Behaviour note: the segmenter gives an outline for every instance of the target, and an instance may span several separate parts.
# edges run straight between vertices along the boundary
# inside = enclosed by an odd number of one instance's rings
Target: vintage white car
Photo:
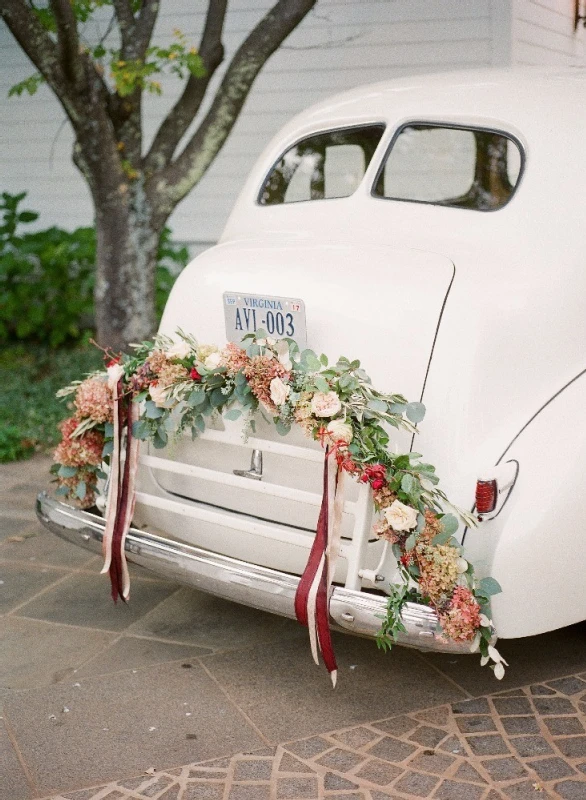
[[[333,356],[360,357],[375,386],[424,403],[428,412],[417,436],[393,433],[397,448],[407,453],[413,446],[437,467],[444,489],[455,503],[476,513],[480,525],[457,534],[479,573],[498,579],[503,591],[493,599],[493,621],[501,638],[525,637],[586,619],[585,475],[586,339],[586,222],[586,71],[578,69],[460,73],[404,78],[355,89],[318,104],[290,122],[266,148],[245,184],[219,244],[196,258],[179,277],[165,309],[160,331],[172,335],[179,327],[209,342],[235,341],[259,327]],[[162,450],[142,449],[134,524],[126,541],[127,557],[163,576],[247,605],[293,618],[293,598],[313,541],[320,502],[322,450],[296,430],[283,437],[260,417],[254,434],[243,442],[240,422],[218,421],[195,441],[186,437]],[[354,483],[345,498],[342,541],[330,607],[331,622],[336,628],[374,637],[398,566],[390,548],[373,534],[370,486]],[[99,550],[104,520],[42,494],[37,512],[46,526],[70,541]],[[430,607],[409,603],[404,610],[401,643],[422,648],[464,653],[470,646],[438,636],[437,616]]]

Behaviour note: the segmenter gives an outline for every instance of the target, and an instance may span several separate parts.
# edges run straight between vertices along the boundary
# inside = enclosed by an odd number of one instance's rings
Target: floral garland
[[[73,398],[74,414],[59,425],[63,438],[55,452],[53,470],[59,485],[56,492],[86,508],[94,506],[102,479],[119,467],[123,426],[128,425],[130,440],[149,440],[156,449],[166,447],[170,436],[189,430],[194,438],[206,428],[206,420],[217,413],[232,421],[243,416],[245,436],[255,429],[254,412],[268,412],[282,436],[295,424],[325,447],[324,497],[314,547],[295,602],[298,619],[308,625],[307,613],[317,606],[316,630],[309,629],[315,658],[319,645],[329,670],[335,674],[335,659],[329,652],[329,632],[319,626],[319,604],[327,620],[332,548],[324,541],[317,547],[322,532],[329,541],[337,522],[328,518],[327,461],[335,463],[339,482],[345,474],[370,485],[377,518],[373,532],[390,543],[399,564],[401,584],[391,585],[386,614],[377,638],[378,646],[388,650],[404,630],[400,611],[407,600],[427,604],[436,611],[445,637],[470,644],[471,652],[480,651],[482,666],[490,662],[497,678],[502,679],[506,663],[492,643],[495,635],[490,616],[490,597],[501,590],[494,578],[478,579],[454,536],[460,520],[466,525],[476,524],[470,514],[453,506],[440,488],[434,467],[416,453],[398,454],[390,452],[388,426],[414,433],[426,413],[422,403],[411,403],[399,394],[385,394],[375,389],[359,362],[340,357],[335,364],[309,350],[301,351],[291,339],[274,340],[260,330],[243,338],[243,347],[229,342],[223,349],[201,344],[180,330],[174,339],[158,336],[154,341],[133,345],[134,354],[109,358],[107,368],[61,390],[57,396]],[[132,514],[132,499],[124,504],[125,525],[110,521],[121,550]],[[116,494],[128,479],[116,470]],[[113,592],[126,599],[127,593],[117,589]],[[117,504],[111,497],[112,478],[108,505]]]

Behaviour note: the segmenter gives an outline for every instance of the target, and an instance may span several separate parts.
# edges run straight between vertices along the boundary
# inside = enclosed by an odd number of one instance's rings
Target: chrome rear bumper
[[[139,530],[131,527],[126,540],[126,550],[129,561],[140,565],[169,580],[176,581],[220,597],[265,611],[294,619],[294,597],[300,579],[296,576],[241,561]],[[96,553],[101,553],[104,523],[101,517],[76,509],[42,493],[37,497],[37,516],[44,526],[62,538]],[[386,609],[386,599],[382,596],[335,587],[331,596],[330,611],[333,627],[367,637],[375,637]],[[469,653],[469,644],[449,641],[439,634],[437,614],[429,607],[408,602],[403,612],[403,619],[407,632],[399,635],[399,644],[421,649],[453,653]]]

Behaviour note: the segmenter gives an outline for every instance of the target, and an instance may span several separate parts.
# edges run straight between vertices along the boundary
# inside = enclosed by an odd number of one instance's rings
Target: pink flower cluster
[[[440,623],[445,634],[455,641],[471,641],[480,627],[480,607],[469,588],[461,587],[456,587],[449,605],[446,611],[440,615]]]
[[[234,375],[242,369],[246,367],[250,361],[249,357],[244,349],[240,348],[237,344],[231,342],[230,341],[222,352],[221,365],[226,367],[228,373]]]
[[[287,373],[283,365],[278,361],[267,356],[260,355],[252,358],[244,367],[243,372],[248,381],[252,392],[270,413],[277,414],[278,410],[271,399],[270,388],[271,380],[276,377],[284,377]]]
[[[97,378],[88,378],[81,383],[77,389],[74,401],[74,405],[76,409],[76,417],[79,419],[89,418],[98,423],[111,422],[113,418],[113,399],[111,391],[106,382]]]
[[[77,437],[72,436],[79,425],[77,418],[68,418],[61,423],[59,427],[63,437],[54,454],[54,461],[65,466],[75,467],[100,466],[102,459],[102,452],[104,444],[104,436],[96,430],[91,430]]]

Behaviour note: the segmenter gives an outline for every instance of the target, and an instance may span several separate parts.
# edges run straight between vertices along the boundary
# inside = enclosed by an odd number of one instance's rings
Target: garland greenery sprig
[[[341,357],[334,363],[308,349],[301,351],[292,339],[273,340],[262,329],[243,338],[242,346],[230,343],[223,348],[199,343],[194,337],[180,330],[173,339],[159,335],[154,341],[135,344],[131,355],[110,356],[107,368],[61,390],[60,396],[72,399],[74,415],[61,424],[63,440],[56,450],[54,469],[59,493],[87,508],[95,503],[100,478],[105,477],[112,448],[112,393],[121,380],[125,393],[140,405],[140,415],[132,430],[133,436],[164,449],[172,437],[188,431],[195,440],[215,414],[232,421],[242,418],[245,437],[255,430],[255,417],[259,412],[273,421],[279,433],[285,435],[297,424],[309,438],[322,442],[335,457],[338,468],[371,487],[377,518],[373,531],[388,542],[398,563],[397,583],[390,586],[387,610],[377,641],[385,649],[389,649],[403,630],[401,608],[409,601],[427,604],[436,611],[445,637],[470,644],[471,650],[480,650],[482,665],[490,662],[497,678],[503,678],[505,662],[493,645],[495,635],[490,617],[490,597],[501,590],[497,582],[489,577],[479,579],[454,535],[461,523],[472,527],[476,522],[469,513],[452,505],[440,487],[434,466],[421,460],[420,453],[396,454],[389,449],[391,428],[415,433],[426,412],[423,404],[377,390],[358,361]]]

